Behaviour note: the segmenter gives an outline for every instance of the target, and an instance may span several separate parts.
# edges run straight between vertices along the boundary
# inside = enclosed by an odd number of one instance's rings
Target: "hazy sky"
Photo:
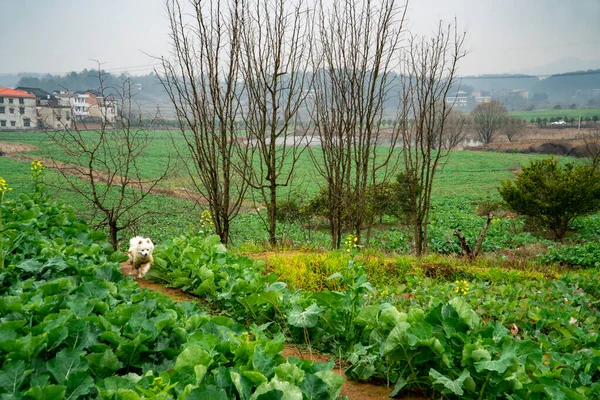
[[[67,0],[0,0],[1,35],[0,40],[0,73],[29,72],[65,73],[95,67],[93,60],[100,60],[104,69],[117,73],[126,71],[135,74],[148,73],[156,62],[150,55],[167,55],[169,51],[168,23],[163,0],[101,0],[97,1]],[[600,68],[600,0],[410,0],[408,15],[408,25],[411,31],[418,34],[426,34],[432,31],[439,19],[450,20],[456,17],[459,25],[467,31],[466,47],[470,52],[460,65],[460,75],[525,71],[565,59],[594,60],[587,68]]]

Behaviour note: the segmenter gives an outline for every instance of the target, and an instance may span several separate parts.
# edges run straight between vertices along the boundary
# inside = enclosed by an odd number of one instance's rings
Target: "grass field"
[[[600,109],[593,109],[555,110],[550,110],[521,111],[510,112],[509,115],[512,117],[522,119],[528,122],[533,118],[535,119],[540,118],[562,118],[566,117],[578,119],[581,115],[582,118],[597,116],[600,116]]]
[[[531,160],[541,156],[511,153],[506,153],[454,151],[444,164],[439,167],[434,188],[434,194],[438,196],[452,195],[471,196],[486,196],[494,193],[501,180],[511,177],[514,171]],[[158,176],[164,169],[170,157],[172,165],[178,160],[173,145],[184,147],[183,139],[176,132],[162,131],[153,132],[154,139],[138,162],[146,177],[151,178]],[[289,187],[281,187],[279,195],[283,198],[289,196],[311,197],[317,194],[323,181],[313,165],[310,155],[305,151],[298,162],[293,179]],[[46,140],[44,133],[0,133],[0,142],[17,142],[35,145],[41,148],[28,154],[43,158],[50,156],[62,161],[69,161]],[[186,180],[182,168],[173,168],[173,172],[163,186],[186,186]],[[84,134],[91,139],[94,134],[89,132]],[[252,194],[248,193],[248,200],[252,200]],[[318,153],[318,147],[312,150]]]
[[[501,180],[511,178],[520,167],[533,159],[545,157],[540,155],[470,151],[454,151],[438,169],[433,187],[433,204],[435,209],[432,213],[430,230],[432,248],[441,253],[457,251],[453,233],[458,226],[471,237],[475,237],[481,228],[481,217],[475,216],[474,209],[484,199],[498,199],[497,189]],[[121,235],[126,239],[131,233],[149,235],[159,241],[199,230],[199,216],[204,208],[184,200],[162,195],[153,195],[139,207],[138,212],[152,211],[135,228],[135,232],[125,231]],[[232,246],[249,251],[261,249],[267,238],[261,218],[256,212],[243,212],[235,219],[232,226]],[[294,178],[289,187],[280,188],[279,196],[308,199],[318,193],[324,181],[316,172],[309,155],[305,152],[299,161]],[[299,222],[280,226],[280,239],[289,248],[326,248],[330,245],[326,225],[316,226],[308,229]],[[0,173],[14,190],[7,196],[7,200],[16,200],[20,193],[30,193],[33,186],[29,174],[29,163],[0,157]],[[395,220],[388,219],[373,231],[371,239],[378,247],[389,251],[406,251],[410,248],[407,235]],[[490,243],[486,250],[509,247],[517,247],[537,240],[520,231],[519,224],[514,221],[507,221],[490,228]],[[155,132],[156,140],[150,146],[147,154],[138,160],[150,178],[160,171],[157,160],[166,160],[172,148],[171,138],[167,131]],[[85,207],[81,199],[68,192],[53,187],[52,183],[60,182],[61,177],[57,172],[48,170],[45,178],[51,195],[75,207],[81,216],[90,221],[91,211]],[[40,146],[39,150],[31,152],[32,156],[43,157],[56,152],[43,139],[43,134],[29,133],[0,133],[0,142],[21,142]],[[185,184],[185,177],[179,170],[174,172],[165,184],[175,188]],[[248,205],[252,204],[252,194],[248,193]]]

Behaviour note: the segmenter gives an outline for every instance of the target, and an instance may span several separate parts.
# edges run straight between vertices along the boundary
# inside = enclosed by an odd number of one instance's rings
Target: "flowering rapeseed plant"
[[[37,160],[33,160],[31,164],[30,171],[32,177],[34,182],[36,195],[42,192],[44,187],[42,183],[43,175],[44,171],[46,167],[41,161]]]
[[[0,270],[4,270],[4,260],[5,258],[3,244],[3,231],[4,233],[2,222],[2,203],[5,192],[12,190],[8,185],[8,184],[4,178],[0,177]]]
[[[209,210],[204,210],[201,215],[200,218],[200,226],[202,231],[207,231],[212,230],[212,229],[214,225],[213,221],[212,216]]]
[[[469,289],[469,284],[467,281],[463,280],[457,280],[455,283],[456,285],[454,289],[454,290],[457,294],[461,294],[464,295],[468,293]]]
[[[13,189],[9,187],[5,179],[1,177],[0,178],[0,203],[5,193],[5,192],[10,191]]]
[[[350,253],[353,249],[354,250],[358,248],[358,239],[355,235],[351,234],[349,234],[346,238],[344,242],[344,244],[346,248],[346,252]]]
[[[42,162],[38,160],[34,160],[33,162],[32,160],[30,171],[31,169],[31,173],[34,178],[42,173],[46,167],[45,166]]]

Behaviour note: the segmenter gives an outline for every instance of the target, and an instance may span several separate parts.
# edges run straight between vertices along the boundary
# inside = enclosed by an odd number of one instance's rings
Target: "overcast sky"
[[[134,75],[149,72],[156,62],[149,55],[167,55],[169,51],[168,23],[163,0],[102,0],[98,1],[66,0],[0,0],[1,31],[0,40],[0,73],[31,72],[65,73],[95,67],[93,60],[100,60],[105,70],[118,73],[126,71]],[[557,66],[575,64],[591,68],[600,68],[600,0],[411,0],[407,16],[409,29],[416,34],[426,34],[432,31],[439,19],[450,20],[456,17],[459,25],[467,31],[466,47],[469,53],[460,65],[460,75],[513,72],[531,72],[532,68],[551,64],[561,60],[572,59]]]

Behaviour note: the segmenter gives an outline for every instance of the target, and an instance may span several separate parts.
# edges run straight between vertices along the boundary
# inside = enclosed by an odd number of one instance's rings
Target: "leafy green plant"
[[[135,399],[222,398],[254,399],[275,396],[282,391],[295,398],[307,396],[332,400],[338,397],[343,379],[331,371],[332,363],[314,363],[281,356],[284,336],[266,337],[262,327],[250,326],[250,333],[241,325],[226,317],[211,317],[190,303],[177,304],[162,294],[141,289],[133,280],[122,275],[114,259],[119,258],[103,234],[95,231],[74,216],[73,208],[21,194],[16,202],[2,205],[6,233],[5,242],[10,251],[6,253],[6,264],[0,271],[0,397],[5,398]],[[223,246],[207,246],[212,260],[223,259]]]
[[[570,163],[561,166],[556,158],[533,161],[529,166],[524,166],[514,181],[506,180],[501,182],[500,194],[511,209],[520,214],[529,216],[542,225],[552,231],[557,239],[562,239],[567,232],[570,224],[574,218],[595,212],[600,209],[600,172],[593,166]]]
[[[581,245],[563,246],[552,248],[545,254],[540,257],[543,263],[554,263],[576,267],[591,268],[600,268],[600,244],[596,242],[592,242]]]

